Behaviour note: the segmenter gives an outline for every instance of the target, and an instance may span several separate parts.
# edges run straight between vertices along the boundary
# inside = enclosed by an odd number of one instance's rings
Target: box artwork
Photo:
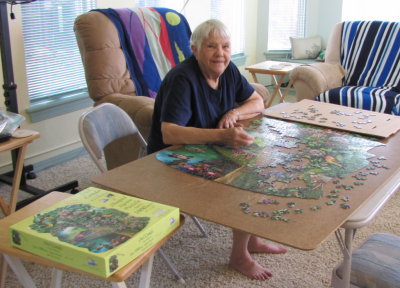
[[[179,209],[177,208],[97,188],[90,187],[46,209],[11,226],[9,230],[9,235],[12,245],[35,254],[72,267],[106,278],[147,250],[179,225]]]

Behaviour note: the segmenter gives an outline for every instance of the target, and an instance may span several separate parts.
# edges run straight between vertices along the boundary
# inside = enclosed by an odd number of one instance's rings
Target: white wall
[[[310,14],[310,17],[314,17],[318,19],[315,26],[316,28],[316,34],[322,36],[323,40],[323,46],[326,47],[326,44],[329,38],[330,33],[332,29],[335,24],[342,21],[341,17],[342,5],[342,0],[308,0],[311,2],[317,2],[319,3],[314,5],[318,7],[314,14]]]
[[[26,164],[33,164],[56,156],[66,152],[75,150],[81,146],[77,128],[79,117],[83,111],[82,110],[34,123],[30,123],[28,119],[22,124],[22,128],[35,130],[39,132],[41,136],[29,146],[26,159]],[[245,52],[248,56],[246,65],[250,65],[265,59],[263,53],[266,49],[268,25],[267,17],[268,13],[268,0],[246,0],[246,41]],[[13,59],[15,83],[19,86],[17,89],[19,112],[24,115],[24,110],[29,107],[29,100],[26,83],[25,69],[21,23],[20,5],[16,5],[12,8],[17,20],[9,20],[10,26],[10,30]],[[309,16],[310,22],[309,32],[313,34],[320,34],[325,39],[334,23],[340,21],[340,14],[341,0],[309,0],[311,12]],[[100,8],[110,8],[133,7],[135,0],[97,0],[97,6]],[[11,157],[6,153],[0,154],[0,173],[10,169]],[[203,0],[191,0],[188,9],[195,9],[196,5],[202,5]],[[1,92],[0,101],[0,106],[4,104],[3,95]],[[3,78],[1,76],[0,83],[2,85]],[[243,73],[243,67],[241,69]]]

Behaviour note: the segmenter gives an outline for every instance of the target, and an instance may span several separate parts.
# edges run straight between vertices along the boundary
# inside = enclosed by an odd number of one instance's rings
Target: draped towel
[[[340,54],[341,60],[341,64],[347,72],[343,82],[343,87],[333,89],[325,92],[319,95],[316,100],[364,109],[398,115],[400,114],[400,22],[376,21],[352,21],[343,23],[341,38],[341,49]]]
[[[147,7],[131,9],[126,8],[118,9],[95,9],[106,15],[114,24],[118,32],[122,50],[123,50],[132,81],[133,81],[138,95],[147,96],[155,98],[163,78],[169,70],[192,54],[190,47],[190,40],[191,32],[190,27],[185,17],[181,14],[174,10],[166,8],[154,8]]]

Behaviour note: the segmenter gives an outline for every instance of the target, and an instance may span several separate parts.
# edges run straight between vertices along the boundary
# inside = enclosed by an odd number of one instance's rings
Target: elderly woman
[[[162,83],[156,98],[152,126],[148,146],[148,153],[153,153],[170,145],[179,144],[218,144],[238,147],[253,144],[253,137],[246,133],[239,121],[251,118],[262,112],[264,108],[263,99],[253,88],[241,74],[237,67],[230,61],[231,51],[230,35],[225,25],[217,20],[209,20],[197,26],[191,37],[191,47],[193,55],[175,67],[167,74]],[[265,280],[272,276],[271,272],[259,264],[251,257],[250,253],[285,253],[286,249],[279,245],[262,242],[258,237],[233,229],[233,245],[229,265],[251,279]]]

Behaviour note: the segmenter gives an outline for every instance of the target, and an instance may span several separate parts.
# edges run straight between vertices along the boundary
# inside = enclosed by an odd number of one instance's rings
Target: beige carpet
[[[167,243],[163,249],[186,280],[186,286],[178,283],[159,257],[155,258],[154,267],[151,281],[152,287],[273,287],[288,288],[293,287],[310,288],[330,287],[331,270],[338,264],[342,257],[336,238],[332,235],[314,251],[302,251],[290,248],[286,255],[255,255],[256,259],[263,265],[270,268],[274,275],[270,280],[264,281],[251,280],[228,268],[227,264],[231,243],[231,229],[211,223],[203,221],[206,229],[210,236],[203,239],[191,219],[187,217],[185,226]],[[81,190],[90,185],[90,179],[97,173],[97,169],[91,161],[89,157],[84,155],[74,160],[39,173],[37,179],[29,180],[29,184],[46,190],[72,180],[79,180]],[[355,245],[359,245],[369,234],[376,232],[389,232],[400,236],[400,193],[397,193],[381,211],[377,218],[369,225],[359,230],[356,236]],[[90,279],[81,275],[66,273],[63,278],[63,287],[111,287],[111,285],[102,281]],[[36,265],[26,263],[26,267],[33,277],[37,287],[49,288],[50,269]],[[22,287],[17,281],[13,272],[8,271],[6,288]],[[139,275],[138,271],[127,280],[128,287],[137,287]],[[0,194],[7,196],[9,191],[9,187],[0,183]],[[26,197],[26,193],[22,192],[21,199]]]

